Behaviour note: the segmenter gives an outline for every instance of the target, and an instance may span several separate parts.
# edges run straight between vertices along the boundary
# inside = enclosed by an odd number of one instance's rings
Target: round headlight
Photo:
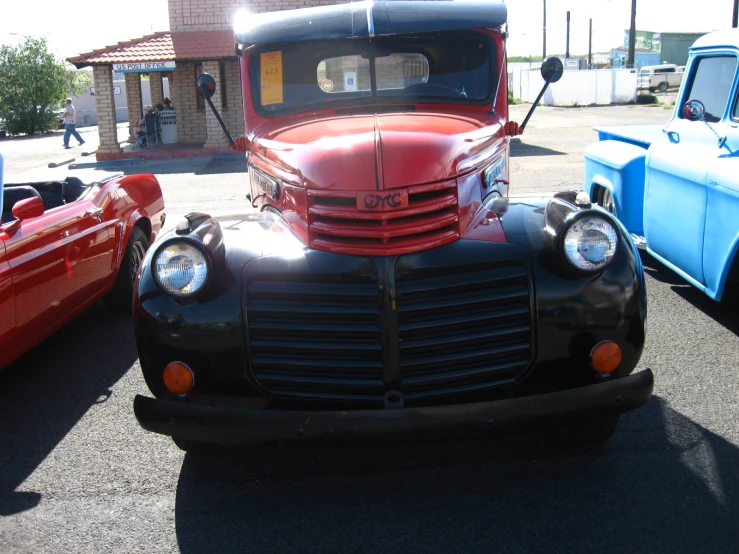
[[[207,279],[209,270],[208,262],[204,253],[198,248],[185,242],[174,242],[163,247],[156,255],[153,266],[154,275],[160,287],[167,292],[176,296],[190,296],[198,292],[204,285]]]
[[[565,256],[572,265],[581,270],[588,271],[596,271],[605,267],[615,255],[618,243],[618,235],[615,226],[604,218],[595,216],[584,216],[576,219],[568,228],[564,237],[564,250]]]

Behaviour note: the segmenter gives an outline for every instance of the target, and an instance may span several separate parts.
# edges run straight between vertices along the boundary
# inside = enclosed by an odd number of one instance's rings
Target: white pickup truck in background
[[[662,64],[664,65],[644,66],[639,70],[637,84],[637,89],[647,89],[651,92],[657,90],[664,92],[671,88],[677,88],[680,86],[684,72],[684,67],[679,67],[674,64]]]

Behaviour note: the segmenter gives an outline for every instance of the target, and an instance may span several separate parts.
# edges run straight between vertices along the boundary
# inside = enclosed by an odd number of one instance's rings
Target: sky
[[[168,30],[167,0],[121,0],[115,3],[98,0],[68,0],[53,3],[49,0],[22,0],[17,2],[4,1],[0,21],[0,44],[18,44],[24,35],[47,37],[51,48],[58,56],[66,58],[159,31]],[[547,0],[547,54],[564,54],[566,47],[566,12],[570,10],[570,55],[585,55],[588,51],[588,19],[593,18],[593,52],[605,52],[623,43],[624,31],[629,29],[631,0]],[[686,0],[637,0],[636,26],[638,30],[661,32],[706,32],[731,27],[733,0],[702,0],[690,3]],[[509,31],[508,56],[542,55],[543,0],[507,0]]]

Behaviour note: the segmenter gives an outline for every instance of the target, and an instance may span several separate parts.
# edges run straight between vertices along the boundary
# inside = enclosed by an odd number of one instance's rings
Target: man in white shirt
[[[85,142],[76,130],[75,127],[76,120],[75,109],[70,98],[66,98],[64,112],[62,116],[62,119],[65,125],[64,148],[70,149],[69,142],[70,136],[74,136],[76,140],[78,140],[81,147]]]

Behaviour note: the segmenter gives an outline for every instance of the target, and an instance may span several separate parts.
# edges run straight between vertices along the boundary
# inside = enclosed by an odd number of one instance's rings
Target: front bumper
[[[333,411],[282,411],[266,409],[245,409],[156,399],[137,395],[134,401],[134,411],[141,426],[146,430],[179,438],[218,444],[250,445],[316,441],[346,437],[386,437],[402,435],[417,435],[428,431],[485,430],[565,422],[585,418],[615,415],[638,408],[647,402],[653,391],[653,374],[649,368],[629,376],[579,388],[533,396],[476,403],[416,408]]]

